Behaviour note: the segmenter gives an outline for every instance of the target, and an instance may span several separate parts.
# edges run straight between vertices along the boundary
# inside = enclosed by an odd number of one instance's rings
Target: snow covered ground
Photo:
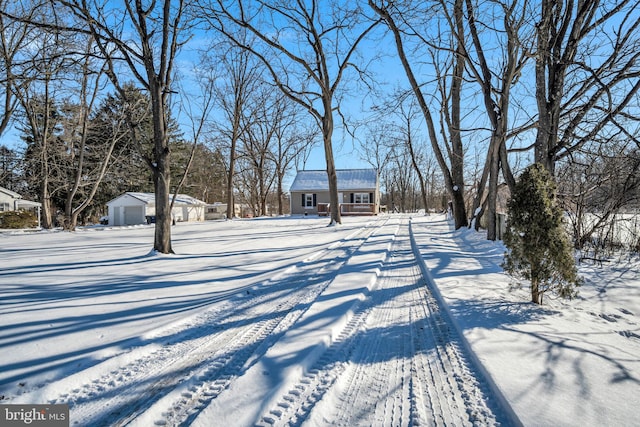
[[[543,308],[529,304],[527,289],[509,290],[510,279],[499,268],[504,247],[468,230],[454,231],[442,216],[416,217],[391,215],[374,218],[345,217],[343,226],[327,227],[327,218],[296,217],[179,224],[173,228],[174,256],[150,254],[153,226],[88,228],[75,232],[0,233],[0,403],[69,403],[72,425],[229,425],[502,425],[553,426],[639,425],[636,403],[640,397],[640,262],[637,257],[612,260],[601,265],[579,266],[586,281],[578,299],[570,302],[549,299]]]

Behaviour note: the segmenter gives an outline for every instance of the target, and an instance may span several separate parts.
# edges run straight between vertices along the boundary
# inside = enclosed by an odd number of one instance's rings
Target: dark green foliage
[[[556,203],[556,186],[549,172],[541,164],[534,164],[525,169],[516,185],[516,189],[508,205],[508,222],[504,242],[508,249],[503,265],[505,271],[516,278],[529,280],[531,284],[532,301],[541,305],[544,292],[551,291],[562,297],[571,298],[577,295],[576,287],[580,284],[570,242],[562,221],[562,212]]]
[[[38,226],[37,217],[33,212],[22,210],[18,210],[16,211],[9,211],[0,213],[0,228],[9,229],[15,229],[34,228]]]

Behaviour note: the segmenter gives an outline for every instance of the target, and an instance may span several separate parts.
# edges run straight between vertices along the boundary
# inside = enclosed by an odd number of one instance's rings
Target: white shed
[[[144,224],[149,222],[154,221],[156,211],[155,206],[155,195],[151,193],[128,192],[108,202],[107,201],[109,219],[108,224],[113,226]],[[205,209],[206,203],[187,195],[179,194],[177,197],[172,210],[172,216],[175,221],[203,221],[205,216]]]

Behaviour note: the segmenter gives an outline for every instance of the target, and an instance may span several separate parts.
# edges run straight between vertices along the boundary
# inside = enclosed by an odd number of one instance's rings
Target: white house
[[[38,220],[38,226],[40,226],[41,220],[40,212],[42,204],[38,202],[31,201],[23,199],[21,195],[17,193],[2,187],[0,187],[0,212],[23,210],[31,210],[36,213]]]
[[[154,193],[128,192],[108,202],[108,224],[117,226],[142,224],[151,222],[155,220],[155,197]],[[172,216],[175,221],[203,221],[205,218],[205,202],[184,194],[179,194],[176,199],[172,211]]]

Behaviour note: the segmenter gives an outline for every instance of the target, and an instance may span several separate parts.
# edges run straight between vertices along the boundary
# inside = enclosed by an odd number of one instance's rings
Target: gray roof
[[[127,192],[122,195],[106,203],[108,205],[124,196],[128,196],[127,195],[139,200],[145,204],[150,205],[155,205],[155,194],[153,193],[131,192]],[[202,206],[206,206],[205,202],[184,194],[178,194],[175,201],[175,205],[181,206],[185,205]],[[170,201],[173,197],[173,194],[170,195]]]
[[[365,190],[377,188],[377,173],[375,169],[347,169],[343,170],[336,170],[337,178],[338,190],[342,191],[353,190]],[[326,170],[303,170],[298,172],[290,188],[290,191],[328,191],[328,179]]]

